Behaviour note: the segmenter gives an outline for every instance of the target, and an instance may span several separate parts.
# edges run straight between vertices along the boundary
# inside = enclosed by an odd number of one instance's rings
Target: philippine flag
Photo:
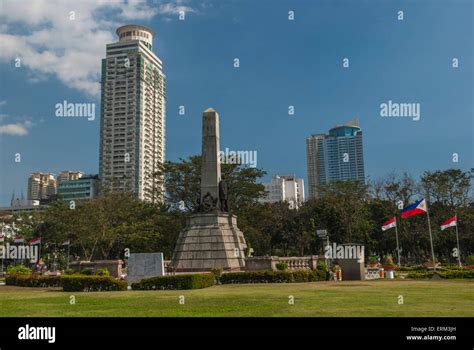
[[[401,211],[401,218],[405,218],[419,214],[422,214],[427,212],[427,204],[425,199],[422,199],[414,204],[409,206]]]
[[[445,230],[447,228],[457,226],[457,217],[455,214],[455,216],[448,219],[440,226],[441,230]]]
[[[385,231],[389,229],[397,226],[396,219],[396,217],[393,217],[384,223],[382,227],[381,226],[382,231]]]
[[[16,237],[15,235],[14,243],[24,243],[24,238],[21,236],[17,235]]]
[[[35,238],[31,240],[30,239],[28,243],[31,245],[36,245],[41,243],[41,239],[42,238],[39,237]]]

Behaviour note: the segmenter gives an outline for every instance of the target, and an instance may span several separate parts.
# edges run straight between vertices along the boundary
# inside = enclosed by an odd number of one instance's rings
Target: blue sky
[[[105,44],[116,40],[114,30],[118,25],[134,23],[150,26],[157,34],[154,41],[154,52],[162,59],[167,80],[167,159],[172,160],[200,153],[202,111],[209,106],[219,111],[221,124],[221,148],[258,151],[258,166],[269,172],[266,180],[273,174],[295,174],[306,179],[305,137],[326,131],[337,124],[358,116],[363,131],[366,175],[376,179],[393,171],[418,176],[425,170],[456,168],[468,169],[474,166],[473,121],[474,72],[473,67],[473,3],[467,0],[435,1],[282,1],[159,1],[98,6],[88,2],[49,1],[34,7],[26,1],[12,2],[5,0],[0,6],[0,79],[0,205],[8,205],[13,191],[26,193],[27,178],[32,171],[59,172],[66,169],[98,173],[99,115],[93,122],[82,118],[56,118],[54,105],[61,102],[96,103],[98,113],[100,102],[98,90],[100,60],[105,54]],[[402,103],[421,103],[421,119],[415,122],[409,118],[381,118],[379,105],[389,100]],[[22,66],[16,69],[14,59],[22,56]],[[180,9],[186,13],[185,21],[177,20]],[[233,68],[233,58],[240,58],[240,68]],[[349,58],[349,68],[342,68],[342,58]],[[459,68],[452,68],[452,58],[459,58]],[[459,163],[452,163],[452,153],[459,153]],[[397,20],[398,10],[404,11],[404,21]],[[295,106],[295,116],[288,115],[289,105]],[[289,21],[287,13],[295,11],[295,21]],[[178,115],[179,105],[185,106],[185,115]],[[14,162],[15,153],[21,153],[21,163]],[[73,22],[68,18],[70,11],[77,11]]]

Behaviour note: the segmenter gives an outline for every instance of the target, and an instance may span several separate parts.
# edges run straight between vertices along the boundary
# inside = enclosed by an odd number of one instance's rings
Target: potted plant
[[[372,255],[373,256],[369,256],[368,261],[368,268],[374,268],[378,267],[378,262],[377,257]]]
[[[393,279],[394,277],[394,270],[396,269],[396,265],[394,264],[393,259],[391,255],[387,255],[384,260],[383,267],[387,278],[389,279]]]

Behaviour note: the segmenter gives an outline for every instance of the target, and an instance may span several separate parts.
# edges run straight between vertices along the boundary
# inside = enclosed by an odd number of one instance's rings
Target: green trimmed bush
[[[315,273],[316,273],[317,279],[317,280],[321,280],[324,281],[329,279],[328,269],[328,265],[325,263],[321,261],[319,261],[317,265]]]
[[[25,266],[20,264],[21,265],[14,265],[16,266],[10,265],[7,269],[7,273],[10,274],[15,274],[19,275],[20,274],[24,275],[28,275],[32,274],[32,270],[29,268]]]
[[[215,285],[215,275],[212,273],[204,273],[200,274],[187,274],[167,276],[161,276],[146,278],[136,283],[132,283],[132,289],[137,290],[171,290],[194,289],[199,289],[209,287]]]
[[[307,282],[311,282],[319,280],[320,277],[317,272],[310,270],[297,270],[295,271],[268,271],[246,272],[225,273],[221,276],[220,281],[223,284],[265,283],[284,283]]]
[[[468,265],[474,265],[474,255],[469,255],[471,256],[467,256],[465,260],[465,264]]]
[[[60,276],[47,276],[35,274],[26,275],[24,274],[12,274],[8,273],[6,277],[5,282],[7,285],[11,285],[23,287],[40,287],[44,288],[51,287],[61,287],[60,280]]]
[[[94,274],[94,273],[93,269],[89,268],[85,268],[80,271],[81,276],[82,275],[85,275],[90,276]]]
[[[422,265],[405,265],[398,268],[397,267],[397,271],[402,272],[423,271],[428,271],[428,269],[426,266]]]
[[[279,271],[284,271],[288,269],[288,264],[286,262],[280,261],[276,263],[275,266]]]
[[[81,292],[104,291],[120,291],[127,290],[127,282],[118,280],[110,276],[101,276],[93,275],[89,276],[83,275],[68,275],[61,277],[61,285],[64,291],[77,291]]]
[[[428,271],[426,272],[411,272],[407,274],[407,278],[416,279],[429,279],[433,277],[434,273],[433,271]]]
[[[453,271],[438,271],[437,273],[441,279],[473,279],[474,277],[474,270],[465,270],[461,271],[455,270],[451,270]],[[430,272],[416,272],[408,273],[407,277],[409,278],[416,279],[429,279],[433,277],[434,273],[433,271],[428,271]]]
[[[95,274],[99,276],[109,276],[110,274],[108,269],[106,268],[100,268],[102,269],[97,269],[96,273]]]

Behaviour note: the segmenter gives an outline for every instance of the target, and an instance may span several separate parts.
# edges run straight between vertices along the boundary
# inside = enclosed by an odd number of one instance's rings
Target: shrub
[[[325,263],[321,261],[319,262],[318,262],[315,273],[316,273],[317,279],[318,280],[328,280],[329,278],[328,269],[328,265]]]
[[[310,282],[318,280],[320,276],[314,271],[310,270],[297,270],[295,271],[268,271],[246,272],[225,273],[221,276],[220,281],[223,284],[246,283],[281,283],[304,282]]]
[[[428,269],[426,266],[422,265],[415,265],[409,266],[411,265],[406,265],[396,269],[402,272],[417,271],[428,271]]]
[[[288,269],[288,263],[281,261],[280,261],[276,263],[275,266],[279,271],[284,271]]]
[[[471,256],[467,256],[465,261],[466,265],[474,265],[474,255],[469,255]]]
[[[100,268],[102,269],[97,269],[96,274],[96,275],[101,276],[109,276],[110,274],[108,269],[106,268]]]
[[[44,288],[51,287],[60,287],[60,276],[46,276],[35,274],[26,275],[24,274],[7,274],[5,281],[7,285],[11,285],[25,287],[40,287]]]
[[[455,271],[451,271],[441,272],[438,273],[441,278],[450,279],[473,279],[474,277],[474,271],[472,270],[459,270]]]
[[[461,266],[455,265],[445,265],[440,268],[440,270],[451,271],[464,271],[465,269],[466,268]]]
[[[220,282],[220,278],[223,273],[223,268],[214,268],[216,269],[212,269],[211,272],[213,274],[215,281],[216,284],[219,284]]]
[[[93,269],[89,268],[84,268],[86,269],[82,269],[80,272],[80,274],[89,276],[94,274]]]
[[[86,291],[84,292],[93,291],[120,291],[127,290],[127,282],[118,280],[114,278],[109,276],[85,275],[70,275],[66,276],[61,276],[61,285],[64,291]]]
[[[13,266],[9,266],[7,269],[7,273],[10,274],[15,274],[20,275],[20,274],[24,275],[28,275],[32,273],[32,270],[29,268],[25,266],[20,264],[20,265]]]
[[[454,270],[450,271],[441,271],[437,272],[440,278],[445,279],[473,279],[474,277],[474,270]],[[414,272],[408,273],[407,277],[409,278],[416,279],[428,279],[433,277],[434,273],[433,271],[429,271],[425,272]]]
[[[204,273],[200,274],[187,274],[168,276],[158,276],[144,279],[136,283],[132,283],[132,289],[137,290],[170,290],[193,289],[199,289],[209,287],[215,284],[215,278],[213,273]]]
[[[375,264],[379,261],[378,260],[377,256],[372,255],[368,257],[368,263],[371,264]]]
[[[71,268],[67,269],[64,271],[65,276],[66,275],[73,275],[78,273],[73,269],[69,269]]]
[[[434,273],[433,271],[428,271],[426,272],[412,272],[408,273],[407,278],[416,279],[429,279],[433,277]]]

